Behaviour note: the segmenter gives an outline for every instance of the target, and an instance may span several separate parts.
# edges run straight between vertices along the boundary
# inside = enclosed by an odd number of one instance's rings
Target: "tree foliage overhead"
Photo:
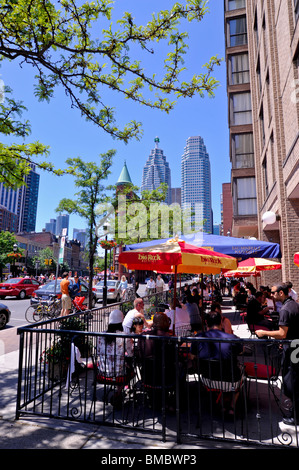
[[[208,94],[212,96],[218,83],[212,76],[215,65],[219,65],[220,61],[217,56],[211,58],[205,66],[205,71],[192,77],[185,81],[184,57],[188,47],[188,36],[184,22],[201,21],[207,11],[207,0],[186,0],[180,3],[174,3],[170,9],[153,14],[145,25],[138,25],[131,12],[125,12],[121,18],[115,19],[113,13],[113,1],[109,0],[80,1],[74,0],[0,0],[0,55],[2,59],[17,60],[21,63],[31,64],[36,71],[35,93],[39,100],[51,100],[57,87],[62,86],[71,101],[72,106],[78,109],[87,120],[94,123],[112,136],[127,142],[131,137],[141,138],[141,123],[134,120],[127,123],[122,129],[117,125],[115,111],[105,99],[107,90],[117,92],[128,99],[149,107],[169,112],[173,107],[177,98]],[[159,53],[160,42],[163,47],[167,44],[161,75],[157,73],[158,63],[154,72],[147,71],[140,57]]]

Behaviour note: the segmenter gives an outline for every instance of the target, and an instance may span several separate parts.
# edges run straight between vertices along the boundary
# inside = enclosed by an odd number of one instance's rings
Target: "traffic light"
[[[50,260],[46,259],[45,260],[45,265],[48,265],[48,261]]]
[[[49,260],[49,265],[52,265],[53,259],[49,259],[48,262]]]

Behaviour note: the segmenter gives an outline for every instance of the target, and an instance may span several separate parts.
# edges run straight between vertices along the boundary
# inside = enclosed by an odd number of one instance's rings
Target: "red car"
[[[7,296],[15,296],[20,299],[24,299],[28,296],[31,296],[34,291],[40,286],[39,282],[33,279],[27,278],[11,278],[0,284],[0,298],[4,299]]]

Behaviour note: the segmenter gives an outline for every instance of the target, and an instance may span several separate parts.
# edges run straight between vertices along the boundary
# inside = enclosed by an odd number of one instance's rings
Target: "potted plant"
[[[101,248],[108,250],[110,250],[116,247],[117,245],[117,243],[111,240],[101,240],[99,241]]]
[[[47,364],[48,368],[48,376],[51,381],[58,381],[63,379],[66,377],[68,368],[69,360],[69,351],[65,349],[65,345],[61,340],[61,338],[58,338],[48,347],[44,350],[41,356],[41,362]]]
[[[41,356],[41,362],[42,362],[48,365],[48,371],[50,380],[55,381],[64,379],[66,376],[71,354],[71,347],[72,341],[79,350],[82,357],[88,357],[90,353],[90,348],[91,344],[87,342],[84,335],[79,335],[76,337],[71,333],[63,333],[47,348],[43,352]],[[59,329],[65,331],[65,330],[74,331],[85,331],[86,327],[85,323],[79,317],[75,316],[69,318],[61,319]]]

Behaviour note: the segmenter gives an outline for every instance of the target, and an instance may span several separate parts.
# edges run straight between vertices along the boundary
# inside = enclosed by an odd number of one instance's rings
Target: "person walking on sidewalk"
[[[60,288],[62,296],[61,298],[62,304],[61,316],[65,316],[68,315],[71,309],[72,303],[69,291],[69,287],[70,283],[69,279],[69,273],[65,272],[64,272],[62,276],[62,280],[60,284]]]

